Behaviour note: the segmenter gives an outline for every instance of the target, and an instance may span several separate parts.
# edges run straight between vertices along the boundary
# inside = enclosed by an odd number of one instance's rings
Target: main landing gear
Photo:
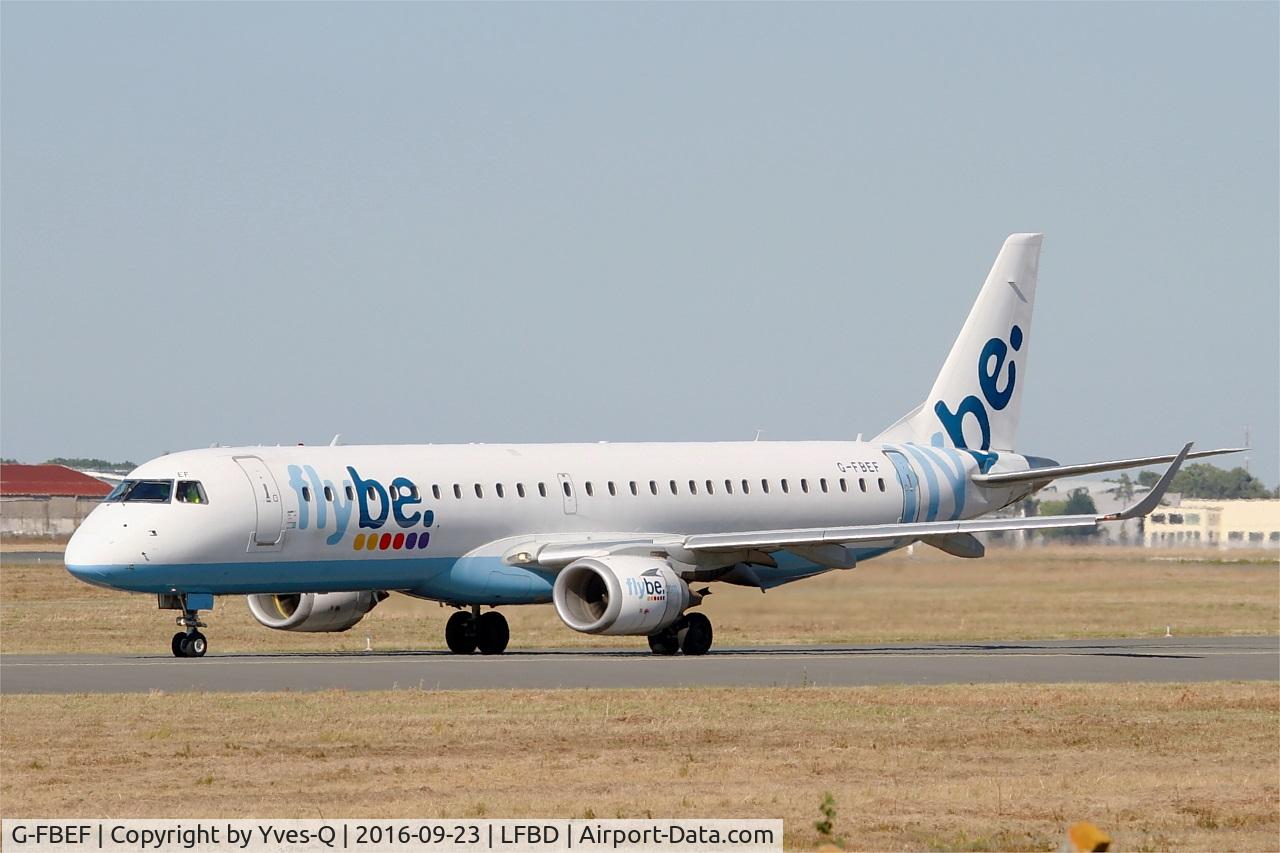
[[[508,645],[510,634],[506,619],[501,613],[491,610],[481,614],[479,605],[474,605],[470,611],[459,610],[452,615],[446,623],[445,634],[446,643],[450,651],[456,654],[471,654],[478,650],[482,654],[490,655],[502,653]]]
[[[708,617],[699,612],[691,612],[683,616],[670,626],[662,631],[648,637],[651,650],[654,654],[666,656],[674,655],[679,651],[687,655],[696,656],[705,654],[711,647],[713,639],[712,625]]]

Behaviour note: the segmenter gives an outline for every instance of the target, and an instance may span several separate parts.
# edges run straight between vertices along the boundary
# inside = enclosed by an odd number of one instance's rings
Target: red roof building
[[[61,465],[51,464],[30,465],[11,463],[0,464],[0,496],[47,496],[102,497],[111,492],[111,486],[90,476]]]

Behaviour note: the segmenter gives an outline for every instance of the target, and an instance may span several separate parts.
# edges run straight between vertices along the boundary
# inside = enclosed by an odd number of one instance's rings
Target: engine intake
[[[693,600],[688,586],[665,561],[649,557],[629,556],[584,557],[565,567],[557,576],[553,589],[553,599],[558,615],[568,627],[584,633],[613,635],[650,635],[662,630],[676,621]]]
[[[339,632],[348,630],[356,624],[381,601],[387,597],[389,593],[378,591],[272,594],[249,595],[247,599],[251,613],[260,624],[272,629],[303,632]]]

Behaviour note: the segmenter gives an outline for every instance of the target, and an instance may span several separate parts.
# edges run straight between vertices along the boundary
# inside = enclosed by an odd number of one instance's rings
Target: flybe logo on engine
[[[665,585],[659,575],[659,570],[655,568],[645,571],[638,577],[626,577],[626,586],[628,594],[639,599],[650,602],[665,601],[666,597]]]
[[[353,525],[358,531],[352,541],[353,550],[419,550],[427,548],[430,540],[429,528],[434,524],[434,511],[416,509],[423,502],[417,487],[408,477],[394,477],[388,486],[376,479],[361,477],[353,466],[345,467],[349,477],[336,486],[332,480],[323,480],[312,466],[288,465],[288,483],[298,496],[296,529],[332,530],[326,538],[326,544],[337,545]]]

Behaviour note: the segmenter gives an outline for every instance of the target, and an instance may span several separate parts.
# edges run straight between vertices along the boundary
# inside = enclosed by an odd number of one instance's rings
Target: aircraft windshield
[[[166,503],[170,500],[173,484],[173,480],[124,480],[104,499],[110,502],[133,502]]]

